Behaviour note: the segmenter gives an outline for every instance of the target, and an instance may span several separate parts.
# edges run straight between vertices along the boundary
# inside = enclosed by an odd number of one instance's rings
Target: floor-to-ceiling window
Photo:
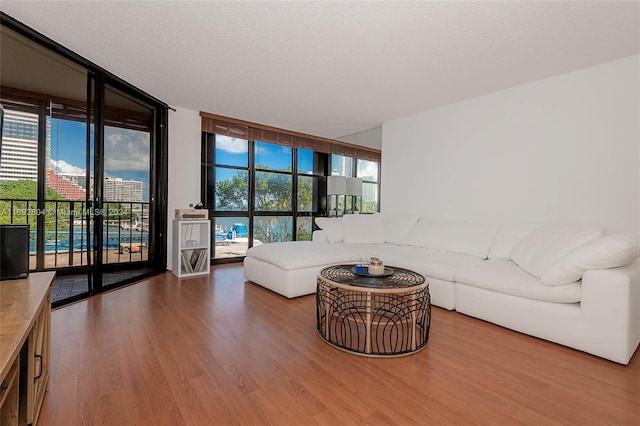
[[[95,293],[165,269],[164,233],[154,231],[166,228],[166,163],[162,154],[166,149],[166,105],[143,93],[98,67],[29,29],[2,13],[1,37],[0,102],[5,113],[0,155],[0,223],[28,223],[31,230],[30,253],[30,269],[34,271],[53,269],[58,271],[52,294],[57,304]]]
[[[314,215],[325,212],[321,203],[326,203],[326,198],[316,196],[323,193],[327,163],[326,159],[328,155],[306,148],[297,148],[296,166],[297,172],[297,201],[296,240],[312,240],[313,222]]]
[[[369,171],[379,163],[380,151],[372,149],[356,149],[355,146],[333,141],[248,123],[203,113],[202,188],[202,201],[210,216],[212,223],[212,260],[217,261],[236,261],[244,255],[249,247],[266,243],[299,240],[311,240],[314,228],[313,217],[324,216],[336,201],[326,196],[326,175],[356,176],[356,160],[369,161],[368,167],[362,169]],[[339,211],[358,211],[362,209],[353,207],[353,198],[342,195],[339,199]],[[361,175],[368,184],[379,185],[379,179],[377,173],[375,177]],[[377,212],[377,189],[375,194],[376,206],[368,202],[366,212]],[[358,197],[358,206],[362,206],[362,197]]]
[[[212,257],[218,259],[231,258],[244,255],[249,245],[249,142],[245,133],[237,137],[218,134],[205,134],[203,148],[203,173],[205,193],[203,197],[207,208],[211,213],[212,229]]]
[[[254,198],[253,244],[289,241],[294,239],[293,227],[294,223],[293,208],[294,204],[293,157],[293,147],[281,145],[255,140],[254,145]]]
[[[379,211],[379,196],[380,180],[379,175],[380,165],[379,161],[358,158],[356,162],[356,177],[363,179],[362,190],[362,194],[359,208],[362,213],[374,213]]]

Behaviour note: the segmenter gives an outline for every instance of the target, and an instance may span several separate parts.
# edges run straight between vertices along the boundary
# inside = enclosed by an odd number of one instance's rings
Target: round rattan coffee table
[[[421,275],[407,269],[392,267],[387,268],[387,277],[373,277],[356,273],[355,265],[337,265],[323,269],[317,279],[316,303],[317,309],[317,331],[321,338],[334,347],[359,355],[384,357],[409,355],[423,349],[427,344],[429,335],[431,306],[427,280]]]

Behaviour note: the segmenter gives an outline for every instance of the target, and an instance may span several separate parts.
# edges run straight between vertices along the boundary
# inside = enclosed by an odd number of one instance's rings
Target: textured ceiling
[[[1,0],[2,11],[174,107],[181,107],[224,115],[321,136],[334,138],[379,126],[382,122],[540,79],[640,53],[640,2],[264,2],[108,1],[92,2],[72,1],[42,2]]]

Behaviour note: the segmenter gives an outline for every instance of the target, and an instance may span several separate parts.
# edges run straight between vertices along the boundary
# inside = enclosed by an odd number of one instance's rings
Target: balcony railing
[[[101,210],[91,210],[84,201],[46,200],[44,210],[38,209],[36,199],[16,199],[0,198],[0,223],[19,224],[28,224],[30,228],[30,269],[36,269],[37,233],[37,218],[40,214],[45,216],[44,242],[45,268],[59,268],[89,265],[87,247],[94,249],[94,220],[102,220],[103,226],[103,263],[129,263],[146,261],[148,257],[149,237],[149,202],[128,202],[112,201],[106,202]]]

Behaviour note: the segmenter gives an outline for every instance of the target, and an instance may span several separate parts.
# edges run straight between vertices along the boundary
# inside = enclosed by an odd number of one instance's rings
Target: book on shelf
[[[207,253],[207,249],[203,249],[200,253],[200,255],[197,264],[196,269],[198,272],[202,272],[206,270]]]
[[[181,268],[183,268],[186,273],[193,273],[193,269],[191,264],[190,262],[188,250],[182,250],[181,253],[182,262]]]
[[[189,262],[193,271],[198,273],[198,268],[195,266],[197,265],[201,250],[194,249],[191,254]]]
[[[208,251],[205,247],[200,249],[190,249],[182,250],[181,254],[182,262],[182,267],[185,273],[194,273],[201,272],[206,270],[206,264]]]

